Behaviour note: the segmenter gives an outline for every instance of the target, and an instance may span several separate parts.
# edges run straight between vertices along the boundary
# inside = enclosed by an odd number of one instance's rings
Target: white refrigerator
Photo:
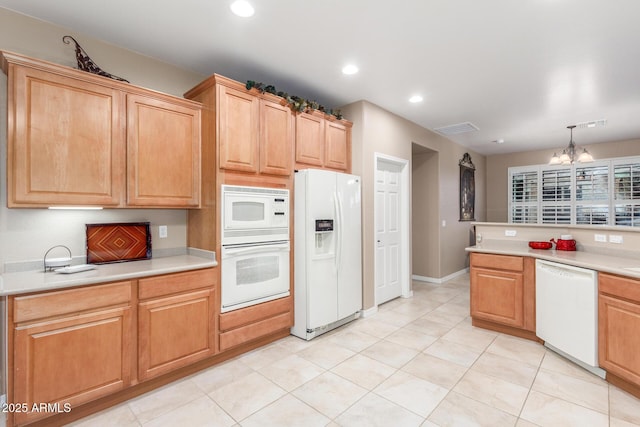
[[[294,190],[294,325],[291,330],[292,335],[308,340],[357,318],[362,307],[361,230],[361,178],[357,176],[324,170],[309,169],[296,172]]]

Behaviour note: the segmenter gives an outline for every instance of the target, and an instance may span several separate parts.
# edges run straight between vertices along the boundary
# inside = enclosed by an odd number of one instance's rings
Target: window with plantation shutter
[[[516,223],[563,224],[640,226],[640,157],[627,157],[566,166],[539,165],[509,168],[509,203],[508,210],[509,222]]]
[[[539,173],[536,167],[530,170],[522,169],[516,173],[510,174],[509,179],[509,188],[511,189],[510,202],[510,222],[519,223],[537,223],[538,199],[538,189]]]
[[[576,224],[582,224],[605,225],[609,223],[609,201],[610,197],[609,184],[609,162],[596,162],[585,165],[575,166],[575,188]]]
[[[541,206],[541,222],[547,224],[570,224],[572,216],[572,177],[571,168],[563,167],[554,169],[543,168],[541,172],[542,199]]]
[[[615,162],[613,166],[613,173],[614,179],[613,184],[615,219],[615,225],[636,226],[640,226],[640,163]]]

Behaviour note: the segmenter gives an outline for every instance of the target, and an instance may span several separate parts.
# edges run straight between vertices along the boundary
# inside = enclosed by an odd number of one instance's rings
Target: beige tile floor
[[[414,282],[414,297],[407,299],[398,299],[382,305],[375,315],[357,320],[337,330],[308,342],[291,336],[80,421],[75,426],[371,426],[588,426],[607,426],[616,427],[640,425],[640,401],[535,343],[473,327],[469,318],[469,280],[466,274],[441,285]]]

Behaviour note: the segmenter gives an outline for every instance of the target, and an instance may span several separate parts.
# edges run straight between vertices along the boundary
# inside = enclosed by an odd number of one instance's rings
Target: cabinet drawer
[[[252,340],[292,326],[290,313],[284,313],[279,315],[226,332],[220,334],[220,350],[223,351]]]
[[[292,301],[292,297],[287,297],[263,303],[219,315],[219,323],[220,331],[226,331],[250,324],[284,313],[289,314],[293,307]]]
[[[640,280],[626,277],[616,276],[604,273],[599,273],[599,280],[598,284],[599,292],[612,295],[639,303],[640,303]]]
[[[215,273],[215,269],[210,268],[199,270],[180,273],[176,273],[148,278],[139,279],[139,299],[142,300],[203,288],[213,286],[216,282]]]
[[[14,313],[13,318],[14,323],[18,323],[96,309],[131,302],[131,282],[127,281],[103,285],[86,287],[62,291],[50,292],[43,294],[15,297],[13,304]]]
[[[524,265],[523,257],[477,253],[471,253],[471,267],[482,267],[502,270],[523,271]]]

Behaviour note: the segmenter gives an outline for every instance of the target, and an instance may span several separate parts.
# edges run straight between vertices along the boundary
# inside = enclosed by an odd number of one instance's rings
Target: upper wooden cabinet
[[[221,85],[218,89],[218,120],[220,163],[220,168],[254,173],[258,171],[259,147],[258,143],[259,133],[259,99],[251,94]]]
[[[214,111],[216,115],[206,116],[215,123],[203,123],[204,153],[203,157],[218,159],[217,164],[209,167],[219,167],[222,172],[238,172],[254,175],[273,175],[277,177],[289,177],[293,172],[293,137],[292,114],[289,108],[280,104],[281,98],[267,93],[262,94],[255,90],[248,90],[240,83],[218,75],[214,75],[184,95],[201,102]],[[213,153],[207,153],[217,147],[217,156]]]
[[[8,207],[65,204],[78,204],[116,206],[121,203],[123,194],[125,154],[126,145],[122,126],[123,94],[116,89],[48,71],[10,64],[8,86],[8,152],[7,159],[8,181]]]
[[[339,120],[326,117],[324,113],[315,111],[307,113],[301,113],[296,116],[296,146],[295,151],[296,169],[302,169],[310,167],[321,168],[327,168],[347,172],[351,172],[351,123],[345,120]]]
[[[296,164],[302,163],[313,166],[322,167],[324,162],[325,136],[325,132],[324,119],[317,115],[304,113],[296,115]],[[298,168],[303,170],[304,166]]]
[[[260,104],[260,173],[286,176],[290,175],[292,171],[292,150],[293,140],[292,117],[291,110],[287,107],[275,102],[261,99]]]
[[[325,166],[331,168],[343,170],[350,170],[351,154],[351,126],[347,125],[342,122],[336,122],[327,120],[325,123],[325,139],[326,143],[325,150]]]
[[[128,94],[127,99],[127,171],[128,181],[127,206],[186,207],[198,207],[200,188],[200,119],[199,110],[188,104],[169,102],[142,95]]]
[[[169,207],[186,208],[199,206],[200,186],[200,104],[144,89],[78,70],[2,51],[2,67],[8,77],[8,196],[8,207],[42,207],[60,205],[82,205],[112,207]]]

